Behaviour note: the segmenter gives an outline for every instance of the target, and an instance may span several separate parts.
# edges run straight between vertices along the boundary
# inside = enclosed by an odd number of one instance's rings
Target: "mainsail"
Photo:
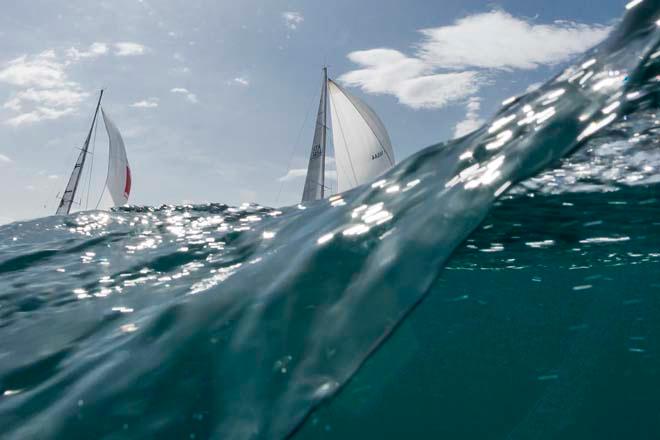
[[[373,110],[365,103],[345,90],[327,77],[327,69],[323,68],[323,84],[312,149],[310,156],[302,201],[306,202],[324,198],[325,190],[325,171],[327,120],[327,107],[329,102],[331,112],[333,140],[337,173],[337,192],[343,192],[373,180],[395,164],[393,148],[388,134],[382,122]]]
[[[126,204],[129,198],[131,187],[131,173],[123,140],[119,131],[113,122],[109,118],[103,109],[101,110],[109,139],[109,149],[108,170],[106,186],[115,206],[121,206]]]

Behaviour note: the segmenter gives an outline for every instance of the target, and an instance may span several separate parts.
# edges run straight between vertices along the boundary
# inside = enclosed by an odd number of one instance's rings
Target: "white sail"
[[[102,113],[109,139],[109,148],[108,171],[106,186],[115,206],[121,206],[127,203],[130,195],[131,187],[131,173],[123,140],[119,131],[112,121],[109,118],[102,108]]]
[[[343,192],[370,181],[374,179],[394,165],[395,161],[393,150],[389,136],[383,124],[373,110],[366,104],[346,91],[333,81],[328,80],[328,91],[331,110],[333,141],[337,171],[337,178],[338,192]]]

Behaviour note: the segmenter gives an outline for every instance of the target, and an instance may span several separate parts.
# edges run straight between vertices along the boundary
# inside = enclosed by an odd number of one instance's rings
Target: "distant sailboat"
[[[105,186],[115,206],[121,206],[127,203],[130,195],[131,187],[131,173],[127,158],[124,142],[118,129],[101,107],[101,100],[103,96],[103,90],[101,90],[92,123],[67,185],[57,208],[56,215],[66,215],[70,213],[78,188],[88,153],[90,142],[100,108],[109,139],[108,171]]]
[[[345,90],[327,76],[327,68],[324,68],[322,89],[313,142],[302,199],[302,203],[324,198],[326,193],[327,108],[329,103],[331,111],[333,142],[337,174],[337,192],[343,192],[370,181],[389,169],[395,164],[393,148],[388,134],[382,122],[373,110],[365,103]]]

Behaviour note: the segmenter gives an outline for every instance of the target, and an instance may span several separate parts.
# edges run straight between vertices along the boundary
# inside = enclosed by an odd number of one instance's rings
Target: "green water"
[[[660,326],[660,195],[656,186],[602,194],[576,194],[507,200],[497,207],[465,245],[452,258],[428,298],[351,381],[344,391],[330,404],[315,412],[300,433],[300,438],[545,438],[654,439],[660,432]],[[580,243],[596,236],[626,241]],[[497,252],[483,252],[494,248],[493,243],[503,248]],[[521,211],[528,213],[521,222]]]

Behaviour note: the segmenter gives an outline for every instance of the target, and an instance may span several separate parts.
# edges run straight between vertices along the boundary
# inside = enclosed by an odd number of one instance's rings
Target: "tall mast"
[[[70,213],[72,203],[73,203],[87,155],[90,142],[100,106],[103,93],[101,89],[91,126],[73,170],[67,185],[63,194],[56,212],[56,215],[65,215]]]
[[[322,136],[321,140],[322,144],[322,158],[321,187],[321,199],[323,199],[325,195],[325,177],[326,155],[327,129],[327,100],[328,81],[327,66],[323,66],[323,85],[322,96],[326,97],[322,101],[323,109]]]
[[[323,81],[313,140],[302,199],[302,202],[307,202],[317,200],[324,198],[325,190],[325,170],[327,127],[327,111],[328,87],[327,68],[323,67]]]

